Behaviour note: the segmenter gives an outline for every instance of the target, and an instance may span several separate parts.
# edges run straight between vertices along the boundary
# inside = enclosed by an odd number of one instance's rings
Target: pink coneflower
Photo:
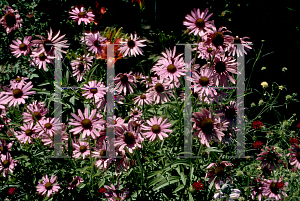
[[[35,92],[37,91],[30,91],[29,93],[29,90],[33,87],[32,82],[28,82],[27,84],[23,86],[19,84],[14,84],[12,83],[11,89],[6,89],[10,91],[6,92],[2,92],[2,94],[7,95],[6,98],[1,100],[0,104],[5,104],[9,103],[8,106],[9,107],[12,105],[16,106],[17,103],[18,105],[22,104],[20,103],[25,104],[25,99],[27,99],[29,94],[30,95],[37,93]]]
[[[120,117],[116,117],[116,115],[114,115],[113,118],[109,117],[108,116],[108,120],[106,121],[111,122],[112,120],[113,124],[114,125],[107,125],[109,128],[110,126],[117,127],[115,126],[121,127],[123,125],[127,126],[127,125],[125,122],[124,124],[125,120]]]
[[[101,36],[99,32],[98,32],[94,34],[91,34],[85,37],[86,43],[88,50],[88,51],[92,51],[92,53],[99,54],[101,54],[103,52],[103,48],[102,44],[104,44],[106,40],[106,38]]]
[[[6,141],[7,140],[1,139],[0,140],[0,151],[1,155],[5,155],[11,151],[12,146],[14,142],[14,141],[11,142],[7,144]]]
[[[173,57],[176,50],[174,47],[174,51],[172,57],[169,57],[172,55],[168,55],[167,59],[163,58],[160,60],[158,62],[152,69],[153,72],[154,70],[154,73],[160,76],[160,80],[162,80],[165,78],[170,78],[171,82],[174,78],[174,81],[179,82],[178,78],[185,75],[185,64],[183,58],[184,57],[181,57],[182,54],[177,55],[179,56]]]
[[[32,38],[31,36],[25,36],[22,43],[21,39],[20,41],[19,39],[11,41],[14,43],[12,44],[10,44],[10,49],[11,47],[12,54],[18,58],[19,57],[23,54],[24,56],[28,54],[29,54],[30,50],[30,46],[33,44],[31,43],[30,42]]]
[[[7,126],[12,125],[8,123],[11,122],[11,119],[10,119],[6,117],[2,117],[2,118],[4,122]],[[4,127],[4,123],[3,125],[1,121],[0,126],[0,132]]]
[[[73,177],[72,181],[69,183],[68,184],[67,189],[71,190],[72,188],[72,190],[79,185],[79,184],[84,182],[83,178],[79,176],[74,176],[76,177]]]
[[[96,106],[100,111],[103,107],[104,108],[104,112],[106,112],[107,106],[106,93],[105,96],[104,96],[100,99],[96,100]],[[124,100],[126,98],[122,95],[114,95],[114,105],[115,109],[118,109],[118,107],[116,103],[123,104],[125,104],[120,100]]]
[[[128,73],[119,73],[114,80],[115,84],[115,91],[119,93],[124,92],[124,95],[126,95],[129,90],[129,94],[133,93],[133,89],[131,85],[137,87],[135,83],[134,84],[134,79],[133,75],[131,75],[132,72]]]
[[[162,123],[162,117],[160,117],[157,121],[157,117],[155,116],[149,120],[147,120],[147,122],[149,126],[146,126],[142,125],[142,130],[150,131],[142,134],[147,138],[149,138],[149,140],[154,141],[157,136],[160,140],[163,140],[163,136],[167,138],[169,136],[164,132],[174,132],[171,130],[167,128],[170,128],[172,125],[170,123],[166,123],[168,119],[165,119]]]
[[[47,67],[46,69],[46,64],[49,63],[54,65],[53,58],[54,60],[54,57],[49,55],[45,52],[32,52],[32,55],[29,56],[34,58],[31,61],[31,65],[33,65],[39,68],[40,70],[43,66],[44,71],[48,71]]]
[[[218,86],[223,86],[227,87],[229,86],[228,79],[234,84],[236,84],[236,80],[228,73],[230,72],[235,74],[239,74],[241,73],[237,71],[237,63],[233,57],[217,56],[216,58],[215,56],[214,62],[211,68],[213,69],[215,74],[217,75],[215,81],[215,85]],[[209,65],[204,65],[203,68],[207,68],[208,66]]]
[[[259,173],[257,179],[254,179],[253,182],[251,182],[250,186],[254,186],[255,187],[251,187],[251,197],[253,201],[257,195],[258,196],[258,200],[261,201],[262,199],[262,189],[263,185],[262,181],[264,181],[260,178],[259,177]]]
[[[131,116],[135,119],[141,117],[143,114],[141,110],[137,108],[133,108],[135,109],[131,110],[130,116]]]
[[[170,91],[167,90],[170,88],[170,83],[165,81],[167,80],[165,79],[163,80],[152,80],[152,83],[149,83],[150,86],[153,86],[147,90],[147,92],[152,98],[154,102],[155,100],[155,104],[157,104],[160,102],[162,104],[171,100],[169,98],[168,96],[171,96],[175,98],[174,93],[173,93]]]
[[[212,59],[214,55],[217,55],[223,53],[221,54],[225,54],[225,52],[221,52],[212,44],[210,44],[206,46],[203,45],[203,42],[200,42],[198,46],[198,52],[197,50],[198,56],[198,58],[204,59],[208,61]],[[196,47],[192,49],[192,51],[196,51],[197,49],[197,47]]]
[[[58,46],[60,50],[58,52],[59,59],[63,58],[62,57],[61,52],[66,53],[68,53],[65,51],[61,49],[64,48],[68,48],[69,46],[63,44],[67,43],[67,40],[61,40],[63,39],[65,35],[59,36],[60,32],[60,30],[58,31],[56,35],[52,37],[52,30],[50,27],[50,34],[47,30],[48,36],[47,40],[44,36],[38,35],[37,36],[42,39],[40,40],[33,40],[32,43],[39,44],[39,50],[37,50],[37,53],[40,54],[45,52],[51,56],[55,56],[55,45],[57,45]]]
[[[69,131],[74,133],[72,134],[75,135],[79,133],[83,130],[83,134],[82,136],[83,140],[86,136],[92,136],[93,140],[94,138],[95,140],[96,136],[99,136],[99,131],[96,130],[100,130],[104,129],[103,124],[107,122],[104,120],[96,120],[94,119],[97,110],[95,109],[91,111],[91,115],[89,117],[88,114],[88,108],[85,108],[84,115],[84,117],[80,109],[78,109],[79,118],[77,115],[76,115],[72,113],[71,114],[75,119],[74,121],[73,118],[69,124],[77,127],[72,129]]]
[[[214,100],[218,105],[220,102],[224,102],[223,98],[224,99],[226,100],[226,98],[230,95],[222,91],[222,89],[216,89],[217,94],[213,96],[214,97],[209,96],[209,103],[212,103]]]
[[[237,46],[233,44],[230,46],[228,52],[229,52],[228,55],[229,57],[232,53],[232,56],[235,56],[236,53],[238,57],[243,55],[241,54],[245,53],[247,56],[247,52],[245,51],[246,50],[249,51],[249,49],[253,49],[248,45],[252,45],[252,42],[248,42],[244,40],[247,39],[251,39],[248,37],[239,38],[237,35],[232,41],[232,43],[242,44],[242,48],[237,48]],[[243,49],[245,48],[245,50]]]
[[[6,113],[5,111],[7,110],[4,105],[6,105],[2,102],[6,99],[6,96],[3,95],[1,91],[0,94],[0,117],[4,117],[2,116],[7,114]]]
[[[156,66],[161,66],[163,65],[170,60],[174,60],[175,59],[176,51],[176,47],[175,45],[172,53],[172,51],[169,47],[169,49],[165,48],[165,52],[162,52],[162,55],[164,56],[159,57],[159,59],[155,65],[154,64],[154,68]],[[179,54],[178,53],[176,57],[179,57],[183,55],[183,53]]]
[[[125,150],[121,151],[116,150],[116,156],[121,156],[121,158],[116,157],[118,158],[113,159],[115,162],[115,174],[116,176],[122,173],[122,171],[127,171],[129,169],[129,165],[128,158],[125,154]]]
[[[237,108],[238,110],[237,105],[238,105],[236,101],[230,101],[229,104],[229,106],[223,105],[220,107],[220,110],[216,110],[216,112],[220,112],[224,114],[225,115],[220,118],[227,121],[230,123],[230,129],[232,129],[232,127],[236,127],[237,123],[236,124],[237,116]]]
[[[274,151],[274,146],[272,146],[272,150],[271,151],[269,147],[266,147],[267,151],[262,150],[263,152],[257,155],[260,156],[255,160],[260,160],[263,167],[272,168],[270,169],[275,170],[277,167],[279,170],[278,160],[279,162],[280,157],[282,157],[282,155]]]
[[[20,17],[18,10],[14,10],[9,6],[5,5],[5,8],[3,9],[4,13],[4,15],[1,19],[0,22],[6,30],[7,34],[8,34],[13,30],[15,30],[22,26],[21,22],[23,21]]]
[[[136,58],[136,54],[139,55],[143,55],[142,52],[143,52],[142,49],[139,48],[142,47],[147,46],[142,43],[143,42],[147,40],[138,40],[139,38],[135,32],[134,36],[134,38],[132,34],[130,34],[130,38],[124,40],[127,42],[120,42],[123,44],[127,44],[125,45],[124,45],[119,48],[120,52],[123,53],[124,57],[128,55],[130,56],[134,55]],[[123,52],[125,52],[124,54]]]
[[[98,148],[93,148],[97,151],[92,152],[92,157],[97,157],[97,159],[100,159],[95,162],[95,166],[96,166],[100,169],[104,171],[106,171],[108,167],[109,167],[112,162],[112,159],[108,157],[106,157],[107,152],[107,148],[106,144],[105,139],[101,141],[101,143],[99,143]]]
[[[92,62],[93,57],[88,55],[90,55],[89,53],[85,56],[77,57],[77,60],[73,60],[71,61],[71,65],[73,72],[72,71],[73,76],[76,76],[77,83],[79,81],[82,81],[82,79],[85,74],[85,73],[89,71],[91,66],[92,66],[93,60]]]
[[[22,77],[18,76],[16,77],[18,78],[10,80],[10,86],[12,86],[12,83],[17,84],[23,85],[22,86],[27,84],[28,83],[24,80],[28,80],[30,78],[26,77]]]
[[[73,147],[75,148],[73,151],[73,157],[75,158],[79,158],[81,155],[81,153],[84,161],[85,157],[89,155],[90,153],[89,143],[88,142],[84,142],[80,140],[76,143],[73,143]]]
[[[94,20],[93,16],[94,17],[95,15],[91,12],[89,12],[85,11],[84,7],[80,7],[80,11],[76,6],[74,10],[73,8],[71,12],[68,12],[72,15],[69,17],[76,21],[77,22],[78,20],[78,25],[82,24],[81,23],[81,22],[85,23],[85,25],[89,24],[90,22]]]
[[[37,132],[35,131],[33,123],[29,123],[28,125],[24,123],[23,122],[23,126],[20,126],[20,129],[22,129],[22,131],[15,131],[19,134],[15,136],[20,142],[24,144],[28,141],[29,144],[33,143],[33,139],[37,137],[38,137]]]
[[[205,36],[205,40],[203,44],[203,46],[208,46],[212,44],[213,45],[217,48],[218,52],[222,54],[223,56],[223,52],[227,51],[230,46],[233,39],[233,37],[228,35],[224,35],[225,32],[227,32],[231,33],[232,32],[226,29],[228,28],[224,27],[221,27],[217,30],[214,24],[214,20],[213,19],[211,23],[212,25],[212,30],[209,30],[208,34],[206,35]]]
[[[128,127],[130,127],[129,129],[133,130],[137,133],[141,133],[141,128],[144,122],[145,121],[141,119],[143,118],[137,118],[139,119],[131,120],[130,121],[129,120]]]
[[[220,182],[221,180],[224,184],[225,183],[227,179],[231,181],[232,184],[233,182],[233,181],[230,175],[233,168],[233,164],[226,161],[221,161],[223,162],[212,163],[206,168],[208,171],[205,177],[205,179],[209,178],[208,184],[209,182],[209,184],[215,179],[214,183],[217,190],[221,189],[220,188]],[[230,171],[228,170],[229,168],[230,170]]]
[[[222,137],[226,135],[220,130],[223,126],[218,124],[216,120],[219,117],[225,114],[220,113],[212,117],[213,113],[211,109],[212,108],[209,108],[210,112],[208,112],[208,110],[204,108],[202,108],[202,113],[198,112],[193,113],[194,118],[191,119],[192,122],[195,122],[193,126],[193,128],[197,130],[193,135],[193,137],[199,136],[198,137],[202,144],[208,146],[206,147],[210,147],[209,143],[211,142],[213,138],[216,143],[218,138],[220,142],[221,140],[222,142]]]
[[[197,94],[201,96],[199,97],[203,97],[205,95],[206,97],[211,96],[213,97],[218,94],[214,88],[210,88],[209,86],[213,87],[214,85],[214,78],[218,75],[211,73],[214,72],[210,69],[206,68],[201,68],[200,71],[200,76],[197,71],[193,72],[192,73],[191,81],[193,82],[194,93],[199,93]]]
[[[85,83],[84,86],[88,88],[83,88],[84,92],[82,95],[82,96],[86,96],[86,99],[93,99],[94,96],[96,98],[94,99],[101,98],[105,95],[106,95],[106,88],[104,84],[104,83],[99,82],[95,80],[96,81],[90,81],[87,86]]]
[[[212,13],[207,16],[208,10],[208,8],[206,8],[204,12],[200,12],[200,11],[199,7],[196,11],[195,7],[193,11],[191,11],[191,14],[193,15],[186,15],[185,18],[187,20],[184,20],[183,25],[187,26],[187,29],[191,29],[192,31],[188,34],[194,33],[194,35],[198,35],[198,33],[200,37],[202,37],[210,30],[208,29],[213,27],[212,26],[211,21],[208,21],[211,17],[214,14]]]
[[[287,197],[287,194],[283,191],[287,191],[283,188],[288,186],[288,182],[282,182],[283,176],[277,181],[272,179],[270,180],[266,180],[266,179],[262,182],[263,184],[262,190],[262,194],[263,196],[267,196],[270,199],[282,200],[285,197]]]
[[[11,153],[9,153],[5,155],[1,155],[1,161],[0,168],[0,172],[3,172],[3,177],[7,177],[6,176],[8,173],[9,170],[12,174],[14,167],[18,164],[15,164],[19,161],[17,160],[13,160],[10,154]]]
[[[289,153],[285,156],[291,156],[290,160],[289,161],[292,166],[295,166],[295,168],[300,169],[300,150],[299,145],[294,143],[292,146],[293,147],[288,149],[293,153]]]
[[[51,175],[50,181],[47,175],[44,177],[42,177],[42,181],[39,181],[39,184],[35,187],[37,188],[37,192],[42,195],[42,196],[47,195],[48,198],[52,196],[53,193],[58,193],[60,188],[59,184],[56,183],[56,180],[57,176]]]
[[[135,132],[130,126],[126,126],[122,125],[121,127],[115,127],[115,135],[116,133],[115,146],[120,148],[118,150],[120,151],[125,150],[125,148],[132,154],[134,150],[138,148],[142,148],[142,145],[141,145],[144,139],[143,139],[139,133],[135,133]]]
[[[145,77],[142,73],[138,72],[135,72],[133,75],[135,79],[135,82],[142,82],[140,83],[145,82],[146,76]]]
[[[149,105],[153,101],[151,96],[149,95],[151,94],[143,94],[141,95],[140,95],[133,99],[134,100],[134,104],[138,106],[141,106],[145,104]]]
[[[44,102],[39,102],[38,104],[36,99],[35,101],[27,106],[27,108],[25,108],[25,112],[23,112],[23,122],[26,122],[31,123],[36,122],[36,120],[40,122],[44,120],[45,119],[45,115],[49,112],[49,109],[45,108]]]
[[[42,134],[40,135],[41,141],[42,141],[44,146],[48,146],[49,144],[50,148],[53,148],[54,136],[58,135],[59,134],[55,131],[54,135],[52,136],[50,136],[46,134]],[[67,124],[66,126],[64,122],[62,125],[62,130],[61,134],[60,132],[62,141],[64,144],[67,140],[68,141],[69,134],[67,133],[65,133],[67,126]]]
[[[118,180],[116,188],[111,182],[111,187],[106,185],[105,186],[106,190],[107,190],[105,194],[106,198],[108,198],[108,201],[117,201],[115,200],[121,201],[125,200],[126,196],[127,198],[129,193],[130,193],[127,188],[121,190],[119,189],[120,181],[121,180]]]
[[[37,131],[35,132],[40,134],[38,135],[50,135],[48,136],[52,137],[56,129],[60,126],[62,126],[62,123],[59,123],[60,120],[57,118],[52,118],[50,117],[45,119],[40,122],[41,126],[37,123],[34,128]]]

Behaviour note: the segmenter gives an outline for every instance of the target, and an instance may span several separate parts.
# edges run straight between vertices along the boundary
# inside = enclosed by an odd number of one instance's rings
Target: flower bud
[[[195,190],[192,185],[191,187],[190,185],[189,190],[189,192],[193,193]]]
[[[291,173],[291,177],[294,178],[298,175],[295,173]]]
[[[267,67],[262,67],[261,70],[265,70],[266,68]]]
[[[244,175],[244,173],[243,172],[239,170],[238,172],[237,170],[236,176],[240,177]]]

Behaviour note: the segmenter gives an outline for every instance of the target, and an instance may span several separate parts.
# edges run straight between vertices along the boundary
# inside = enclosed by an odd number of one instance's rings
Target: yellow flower
[[[264,81],[261,83],[261,84],[263,88],[264,88],[268,87],[268,83]]]
[[[283,88],[282,84],[280,87],[279,85],[279,89],[282,90]]]
[[[265,102],[261,99],[258,104],[260,105],[258,106],[260,106]]]

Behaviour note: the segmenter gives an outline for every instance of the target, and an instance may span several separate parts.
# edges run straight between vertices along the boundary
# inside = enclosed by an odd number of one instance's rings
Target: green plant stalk
[[[181,115],[181,111],[180,106],[178,102],[178,99],[176,91],[176,85],[175,87],[174,76],[173,79],[173,84],[174,88],[175,98],[177,103],[177,107],[179,118],[180,131],[180,135],[182,131],[182,121],[181,123],[182,120]]]
[[[138,148],[135,152],[139,166],[140,166],[141,174],[142,182],[141,186],[142,190],[142,195],[144,198],[143,184],[144,186],[144,175],[143,177],[144,173],[144,167],[143,169],[142,165],[140,161],[140,157],[138,152],[137,154],[138,151],[139,153]]]
[[[253,120],[257,119],[259,115],[260,117],[262,113],[263,114],[268,108],[265,110],[266,106],[267,108],[267,103],[265,106],[261,111]],[[274,104],[280,93],[280,90],[278,94],[278,95],[277,95],[272,104],[269,105],[273,105]],[[270,108],[271,106],[268,107]]]
[[[259,52],[254,62],[253,66],[251,70],[250,76],[248,82],[246,86],[246,92],[248,88],[248,86],[250,83],[251,76],[255,65],[258,60],[262,50],[263,43],[263,41]]]
[[[197,55],[198,48],[199,44],[198,46],[200,38],[200,37],[198,34],[197,41],[197,48],[194,55],[195,59],[193,63],[192,69],[191,70],[193,71],[195,63],[196,63]]]
[[[93,172],[93,159],[91,153],[91,136],[88,137],[89,142],[90,156],[91,169],[90,180],[91,187],[93,190],[93,176],[92,178]]]

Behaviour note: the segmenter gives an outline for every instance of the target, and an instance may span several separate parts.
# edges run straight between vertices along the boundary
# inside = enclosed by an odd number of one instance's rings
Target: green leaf
[[[87,185],[83,183],[80,183],[78,186],[78,188],[82,189],[83,188]]]
[[[154,186],[156,184],[164,179],[165,178],[161,175],[159,175],[159,176],[151,180],[150,181],[148,185],[148,187]]]
[[[154,191],[159,190],[159,189],[174,183],[179,182],[179,177],[177,176],[171,176],[169,180],[165,179],[163,180],[159,183],[153,188]]]
[[[188,193],[189,195],[189,201],[194,201],[192,194],[190,192]]]
[[[179,191],[185,187],[185,186],[181,184],[182,185],[180,185],[172,192],[175,193],[178,191]]]
[[[190,181],[192,181],[193,174],[194,170],[194,168],[195,167],[191,166],[190,175]]]
[[[222,150],[218,150],[217,147],[210,147],[206,149],[205,148],[205,152],[224,152]]]
[[[103,178],[103,179],[99,181],[98,186],[99,184],[99,188],[103,186],[104,186],[105,182],[105,178]]]
[[[156,171],[150,172],[148,178],[147,176],[148,179],[152,177],[162,173],[164,171],[161,170]]]
[[[36,86],[43,86],[51,84],[48,82],[43,83]]]

